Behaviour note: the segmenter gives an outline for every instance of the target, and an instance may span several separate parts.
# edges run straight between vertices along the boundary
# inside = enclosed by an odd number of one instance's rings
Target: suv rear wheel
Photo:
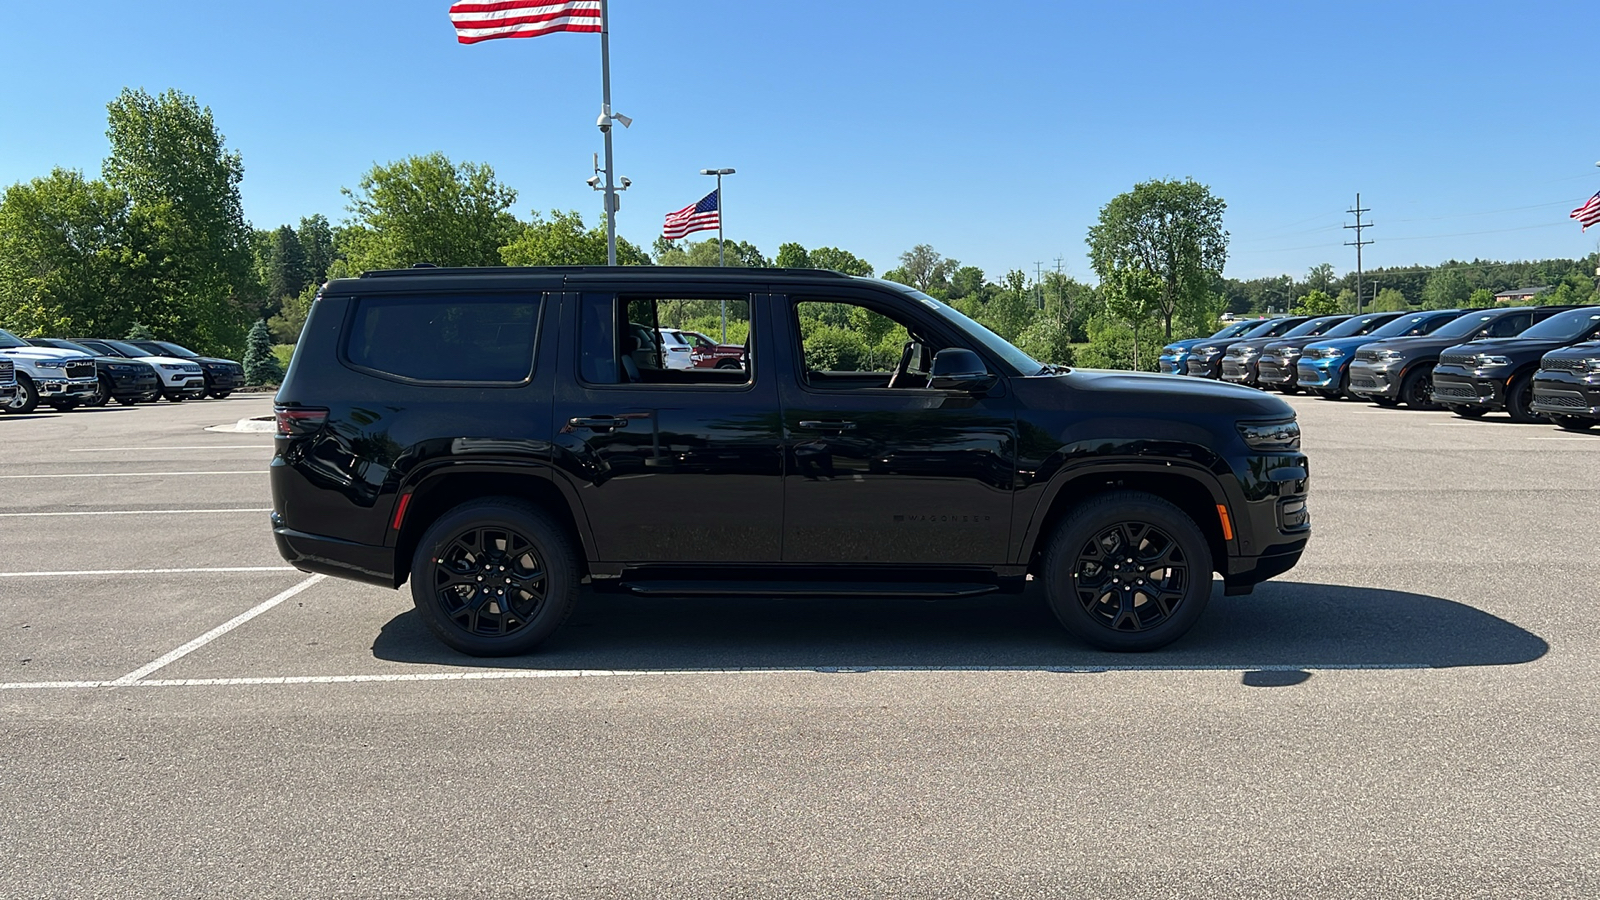
[[[474,656],[510,656],[528,652],[555,632],[573,609],[581,578],[577,554],[569,537],[547,514],[530,504],[506,497],[468,502],[449,511],[427,528],[413,556],[411,572],[412,598],[422,619],[438,638],[453,649]]]
[[[1043,570],[1047,598],[1058,619],[1072,634],[1095,646],[1114,651],[1147,651],[1161,648],[1185,634],[1202,613],[1212,592],[1212,557],[1207,539],[1192,519],[1173,504],[1154,495],[1135,491],[1120,491],[1096,497],[1072,512],[1056,531],[1044,553]]]

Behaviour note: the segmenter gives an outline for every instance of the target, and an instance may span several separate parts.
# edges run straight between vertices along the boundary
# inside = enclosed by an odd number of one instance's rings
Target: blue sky
[[[1081,3],[1016,0],[1004,4],[885,0],[612,2],[613,107],[637,121],[617,138],[618,171],[634,180],[618,220],[622,235],[648,246],[665,215],[711,189],[699,168],[735,166],[725,197],[729,239],[752,240],[771,257],[783,241],[847,248],[884,270],[918,242],[1000,277],[1008,269],[1054,268],[1091,280],[1083,239],[1103,203],[1142,179],[1195,177],[1229,202],[1230,276],[1302,273],[1320,261],[1353,270],[1346,213],[1358,190],[1372,211],[1367,267],[1461,259],[1575,257],[1597,249],[1566,214],[1600,186],[1600,81],[1593,58],[1600,8],[1594,3]],[[486,162],[520,194],[516,212],[574,208],[594,223],[601,203],[584,183],[599,141],[599,36],[568,34],[467,46],[455,44],[444,0],[279,0],[273,4],[76,0],[68,29],[52,5],[9,3],[0,14],[0,185],[39,176],[57,165],[97,173],[106,151],[104,106],[125,86],[184,90],[212,109],[229,145],[244,154],[244,211],[256,227],[274,227],[312,213],[344,218],[341,191],[375,163],[437,150],[459,160]]]

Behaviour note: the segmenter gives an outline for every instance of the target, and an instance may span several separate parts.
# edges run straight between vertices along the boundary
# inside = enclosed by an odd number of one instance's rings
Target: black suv
[[[201,366],[205,382],[205,395],[217,399],[224,399],[244,384],[243,367],[240,362],[221,358],[204,357],[185,347],[168,341],[134,340],[128,342],[156,356],[166,356],[190,361]]]
[[[1286,316],[1268,320],[1239,336],[1231,339],[1209,340],[1194,347],[1190,352],[1186,365],[1186,373],[1191,376],[1213,379],[1221,379],[1224,355],[1232,344],[1244,340],[1283,337],[1292,329],[1309,320],[1309,316]]]
[[[1259,359],[1265,347],[1282,339],[1322,336],[1347,319],[1349,315],[1332,315],[1310,319],[1285,332],[1280,337],[1264,337],[1240,339],[1228,346],[1221,365],[1221,379],[1232,383],[1259,386]]]
[[[62,339],[46,338],[29,338],[30,345],[77,351],[95,357],[98,384],[95,394],[85,405],[96,407],[104,406],[112,399],[125,407],[138,402],[150,402],[159,398],[162,384],[160,376],[151,364],[119,356],[110,356],[83,345]]]
[[[1393,408],[1403,402],[1411,409],[1426,410],[1438,408],[1433,377],[1443,351],[1458,344],[1482,339],[1514,336],[1550,315],[1573,308],[1569,306],[1470,309],[1457,313],[1425,335],[1392,338],[1361,345],[1350,367],[1350,391],[1355,397]]]
[[[1552,351],[1544,355],[1533,381],[1533,397],[1531,408],[1564,429],[1578,431],[1586,430],[1600,422],[1600,341],[1591,341]]]
[[[277,401],[272,524],[280,553],[298,568],[410,590],[422,620],[449,646],[473,655],[521,654],[549,636],[572,609],[580,583],[641,596],[971,596],[1022,589],[1031,574],[1066,627],[1092,644],[1116,650],[1153,650],[1185,634],[1207,604],[1215,571],[1233,595],[1295,566],[1309,538],[1308,467],[1293,410],[1282,400],[1244,388],[1146,373],[1076,371],[1040,364],[942,302],[899,284],[820,271],[557,267],[379,271],[328,283],[315,301]],[[738,369],[672,369],[637,333],[720,328],[724,308],[730,342],[748,348]]]
[[[1536,423],[1541,421],[1541,414],[1532,409],[1534,380],[1541,358],[1550,351],[1600,337],[1600,307],[1581,307],[1551,315],[1513,337],[1478,340],[1448,348],[1443,352],[1433,374],[1435,398],[1460,416],[1477,417],[1490,410],[1504,409],[1515,422]]]

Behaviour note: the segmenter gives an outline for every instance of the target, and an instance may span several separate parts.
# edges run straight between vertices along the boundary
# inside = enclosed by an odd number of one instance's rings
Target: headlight
[[[110,364],[106,366],[109,371],[117,373],[127,373],[136,372],[137,368],[133,366],[124,364]]]
[[[63,369],[68,363],[63,360],[41,360],[36,363],[36,366],[41,369]]]
[[[1182,352],[1180,348],[1173,346],[1169,346],[1162,348],[1163,355],[1175,356]]]
[[[1510,364],[1509,358],[1502,356],[1481,354],[1476,357],[1476,365],[1480,368],[1487,368],[1502,367]]]
[[[1287,348],[1282,348],[1276,351],[1280,358],[1287,359],[1294,359],[1302,356],[1302,352],[1301,348],[1289,347]]]
[[[1239,357],[1244,358],[1254,357],[1260,353],[1260,349],[1255,347],[1242,347],[1237,352]]]
[[[1194,349],[1192,353],[1196,355],[1207,356],[1213,356],[1220,352],[1221,348],[1218,346],[1205,346]]]
[[[162,363],[159,364],[162,369],[172,371],[188,371],[186,364],[176,364]]]
[[[1266,451],[1286,451],[1299,450],[1301,443],[1301,432],[1297,421],[1291,419],[1287,421],[1264,423],[1241,422],[1236,425],[1245,442],[1251,449]]]
[[[1592,374],[1600,374],[1600,359],[1589,359],[1584,361],[1586,367],[1585,372]]]

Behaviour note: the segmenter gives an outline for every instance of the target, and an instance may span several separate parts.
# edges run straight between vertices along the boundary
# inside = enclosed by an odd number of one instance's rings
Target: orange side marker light
[[[1226,505],[1218,504],[1216,507],[1218,513],[1223,534],[1225,540],[1230,541],[1234,540],[1234,533]]]

